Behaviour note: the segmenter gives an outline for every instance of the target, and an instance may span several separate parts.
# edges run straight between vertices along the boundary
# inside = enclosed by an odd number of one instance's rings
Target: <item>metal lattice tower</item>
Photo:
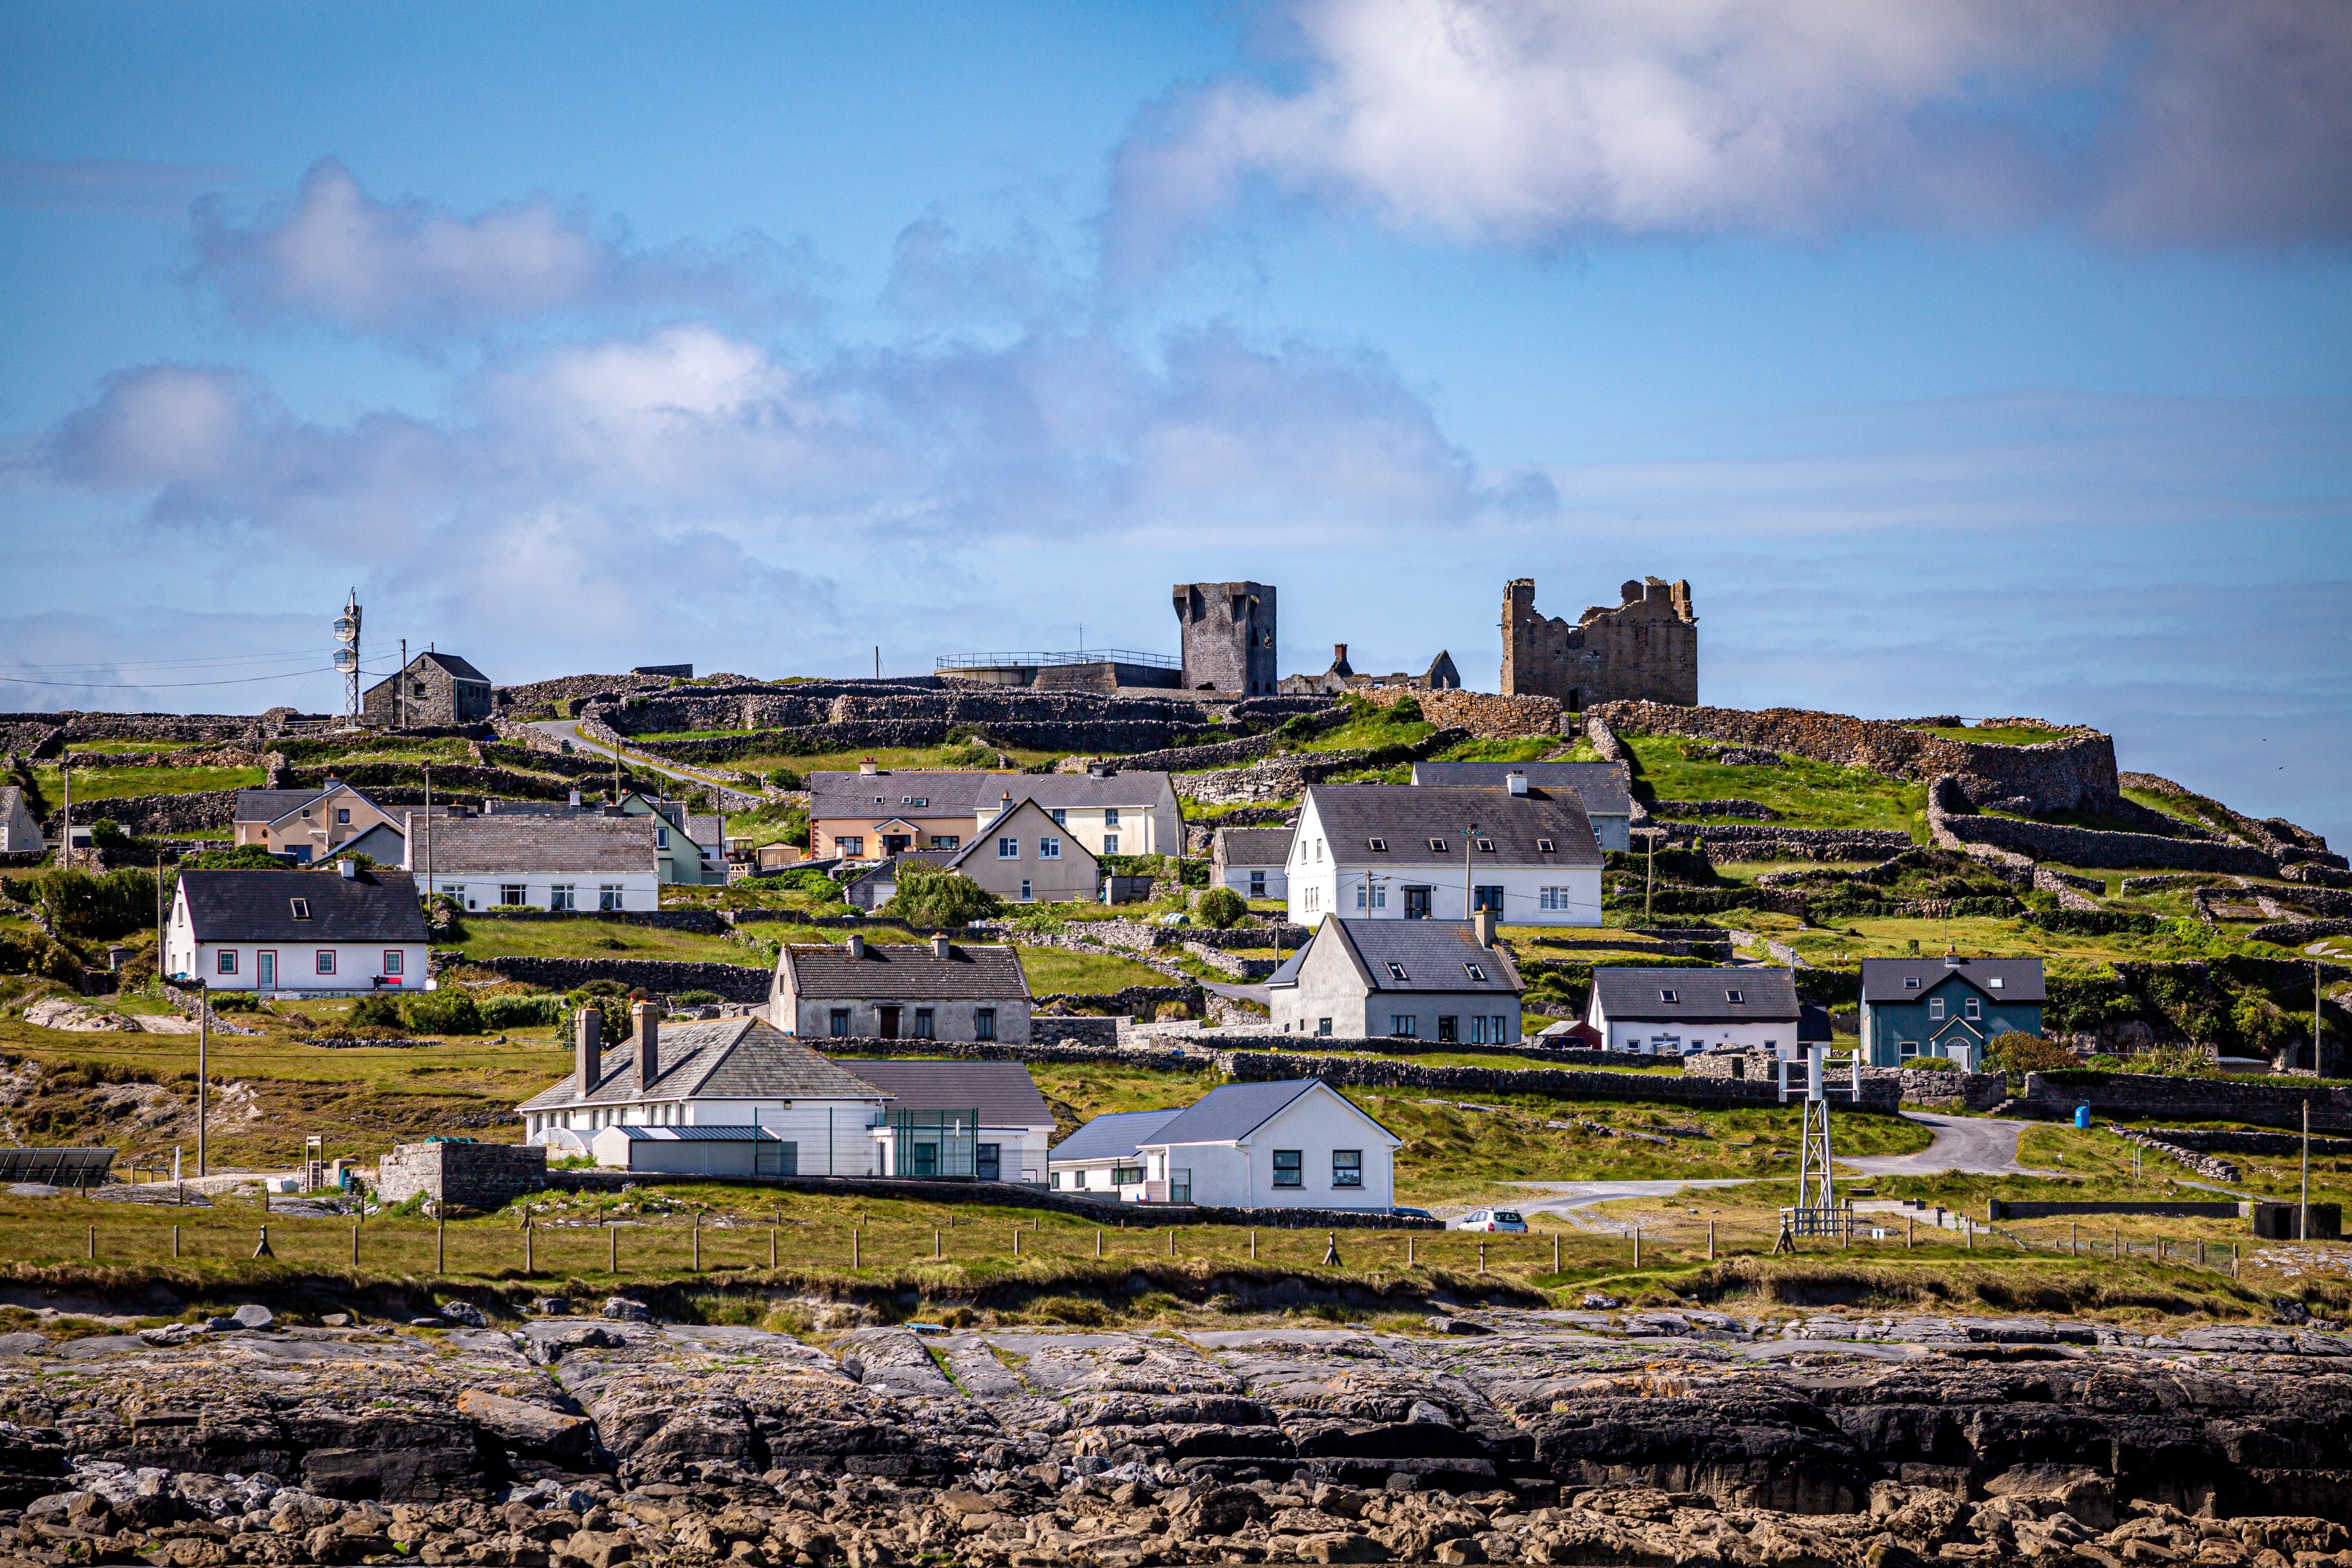
[[[1832,1211],[1836,1205],[1833,1184],[1829,1101],[1823,1092],[1824,1050],[1806,1051],[1806,1095],[1801,1108],[1802,1121],[1798,1208],[1805,1210]]]
[[[345,677],[347,723],[354,728],[359,724],[362,713],[360,648],[362,613],[354,587],[350,591],[343,612],[333,623],[337,647],[333,656],[333,667]]]

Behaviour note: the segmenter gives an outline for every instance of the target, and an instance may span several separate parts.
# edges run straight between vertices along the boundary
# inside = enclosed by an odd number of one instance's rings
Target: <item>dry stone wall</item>
[[[2067,826],[1969,814],[1965,787],[1949,775],[1934,780],[1928,791],[1928,820],[1932,841],[1939,847],[1967,851],[1973,846],[1990,846],[2039,859],[2047,858],[2074,865],[2119,868],[2170,868],[2239,875],[2277,876],[2280,853],[2301,858],[2311,851],[2274,851],[2200,838],[2179,838],[2074,827]]]
[[[1458,727],[1475,737],[1497,739],[1558,735],[1567,717],[1561,702],[1555,697],[1481,693],[1459,689],[1420,690],[1389,688],[1360,693],[1375,704],[1389,706],[1409,696],[1416,701],[1426,719],[1441,727]]]
[[[593,980],[613,980],[625,987],[667,995],[698,990],[709,991],[730,1002],[756,1005],[766,1002],[772,980],[771,969],[718,963],[616,958],[588,959],[499,956],[478,959],[457,959],[453,962],[491,970],[509,979],[552,991],[569,991]],[[450,961],[437,952],[433,958],[436,969]]]
[[[1521,1069],[1430,1066],[1382,1058],[1319,1057],[1236,1050],[1219,1053],[1218,1068],[1234,1081],[1265,1081],[1316,1077],[1336,1086],[1441,1090],[1482,1094],[1539,1094],[1564,1098],[1670,1103],[1727,1108],[1780,1104],[1777,1088],[1769,1083],[1647,1072],[1587,1071],[1535,1068]],[[1865,1080],[1860,1110],[1893,1113],[1899,1106],[1899,1089],[1893,1080]]]
[[[86,825],[100,816],[114,822],[127,833],[141,837],[167,837],[232,826],[236,791],[211,791],[182,794],[117,797],[95,801],[76,800],[75,813],[78,825]],[[44,835],[54,841],[62,832],[62,805],[44,823]]]
[[[2063,1075],[2027,1074],[2023,1101],[2035,1112],[2053,1118],[2069,1117],[2076,1106],[2087,1105],[2096,1116],[2250,1122],[2257,1125],[2300,1129],[2304,1106],[2309,1105],[2313,1130],[2352,1134],[2352,1088],[2313,1083],[2263,1082],[2168,1077],[2154,1074],[2073,1072]]]
[[[1696,824],[1654,819],[1649,825],[1664,830],[1668,847],[1685,847],[1700,845],[1732,848],[1739,858],[1761,859],[1877,860],[1916,847],[1909,835],[1896,830],[1795,827],[1744,824]]]
[[[546,1187],[547,1151],[544,1146],[466,1142],[438,1142],[396,1146],[381,1158],[377,1170],[378,1197],[390,1205],[421,1194],[438,1206],[486,1211],[500,1208],[516,1197]]]

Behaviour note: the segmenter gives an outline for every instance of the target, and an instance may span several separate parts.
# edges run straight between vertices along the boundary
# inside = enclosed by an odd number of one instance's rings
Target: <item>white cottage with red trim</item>
[[[185,982],[202,981],[209,989],[314,995],[426,989],[428,934],[414,879],[404,872],[364,868],[347,859],[331,871],[189,870],[181,874],[166,927],[164,973]]]

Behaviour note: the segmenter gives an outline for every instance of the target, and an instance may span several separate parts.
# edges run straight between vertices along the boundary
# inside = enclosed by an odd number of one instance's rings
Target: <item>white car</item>
[[[1454,1228],[1461,1230],[1498,1233],[1527,1233],[1528,1227],[1522,1216],[1516,1211],[1505,1209],[1481,1209],[1469,1214],[1454,1223]]]

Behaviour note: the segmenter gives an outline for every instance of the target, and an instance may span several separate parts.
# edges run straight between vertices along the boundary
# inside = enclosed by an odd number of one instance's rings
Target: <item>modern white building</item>
[[[556,808],[546,811],[497,811],[478,816],[407,814],[404,864],[428,894],[454,896],[469,910],[509,908],[586,911],[656,910],[667,842],[677,831],[657,814],[614,815]]]
[[[1146,1167],[1139,1142],[1183,1113],[1182,1108],[1102,1114],[1088,1121],[1050,1152],[1049,1185],[1056,1190],[1115,1195],[1125,1203],[1144,1201]]]
[[[1225,1207],[1283,1207],[1386,1211],[1393,1206],[1393,1157],[1402,1142],[1327,1084],[1308,1079],[1223,1085],[1154,1128],[1130,1122],[1081,1144],[1084,1128],[1052,1156],[1051,1169],[1066,1191],[1103,1164],[1107,1150],[1114,1167],[1113,1189],[1126,1201],[1186,1203]],[[1132,1133],[1141,1177],[1129,1182],[1133,1166],[1119,1170],[1117,1146]]]
[[[181,874],[166,922],[163,973],[215,990],[241,990],[270,994],[344,994],[388,990],[422,991],[427,987],[428,934],[414,879],[404,872],[363,868],[347,859],[331,871],[191,870]]]
[[[1493,910],[1504,925],[1601,926],[1602,852],[1574,791],[1528,785],[1522,777],[1507,787],[1320,785],[1308,789],[1286,866],[1289,920],[1313,928],[1328,914],[1368,920],[1467,920],[1479,910]]]
[[[1521,979],[1508,952],[1497,945],[1493,916],[1483,911],[1475,921],[1347,920],[1327,915],[1307,944],[1267,980],[1271,1020],[1277,1032],[1357,1040],[1383,1037],[1470,1045],[1517,1044],[1521,1037]]]
[[[1784,968],[1596,968],[1585,1021],[1600,1033],[1604,1049],[1679,1058],[1704,1050],[1741,1048],[1769,1051],[1786,1060],[1799,1054],[1801,1011],[1791,972]]]
[[[883,1118],[871,1132],[878,1150],[878,1174],[920,1179],[971,1179],[1038,1184],[1047,1181],[1047,1152],[1055,1122],[1025,1067],[1017,1062],[892,1058],[855,1061],[849,1065],[856,1074],[892,1096]]]

